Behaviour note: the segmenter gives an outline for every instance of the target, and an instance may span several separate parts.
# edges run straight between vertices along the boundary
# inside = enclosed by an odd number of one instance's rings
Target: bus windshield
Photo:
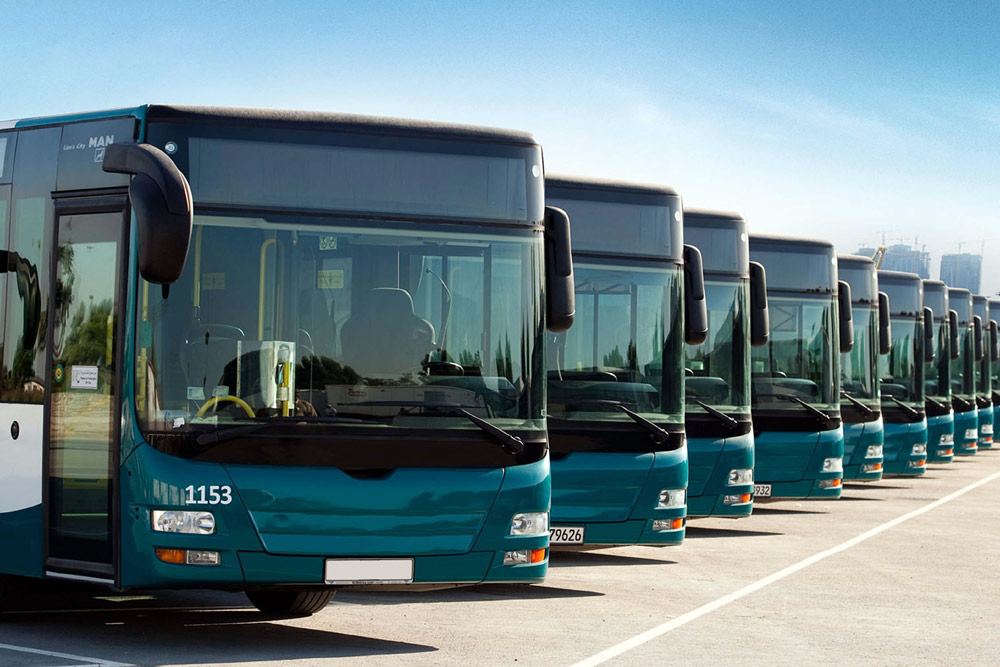
[[[708,305],[709,333],[705,342],[697,346],[684,345],[686,382],[685,409],[694,412],[705,412],[703,403],[727,413],[749,414],[750,410],[750,378],[747,371],[750,365],[749,325],[749,280],[734,277],[728,280],[706,279],[706,300]]]
[[[507,429],[543,429],[544,392],[539,385],[543,318],[538,295],[542,290],[541,236],[534,230],[465,229],[446,232],[428,223],[397,224],[391,228],[358,221],[289,215],[244,216],[221,214],[198,214],[185,271],[164,299],[159,286],[142,283],[137,312],[137,406],[143,428],[176,433],[178,429],[210,430],[252,419],[289,417],[349,419],[374,428],[476,428],[465,412]]]
[[[949,379],[951,363],[949,352],[949,343],[948,328],[945,322],[935,320],[933,327],[936,354],[934,360],[925,364],[925,395],[933,399],[938,399],[946,401],[950,399],[950,383]]]
[[[683,423],[683,392],[679,371],[681,359],[681,320],[678,314],[681,302],[682,268],[677,264],[636,262],[617,262],[612,265],[576,262],[574,267],[576,286],[576,317],[572,328],[556,337],[548,356],[548,414],[549,418],[600,421],[629,421],[630,417],[620,408],[626,408],[652,421],[667,423]]]
[[[767,345],[752,349],[752,404],[754,409],[774,409],[801,411],[800,401],[821,409],[839,410],[839,376],[835,371],[836,356],[835,342],[838,337],[835,297],[824,295],[783,296],[769,293],[770,339]]]
[[[854,344],[851,352],[841,354],[840,360],[841,372],[841,385],[845,394],[874,408],[878,409],[878,393],[876,363],[878,356],[878,309],[870,305],[855,304],[852,308],[854,325]],[[846,405],[850,402],[845,398],[842,402]]]
[[[891,321],[893,340],[892,349],[888,355],[880,355],[879,363],[880,389],[884,406],[890,408],[898,407],[897,400],[918,409],[924,409],[923,378],[924,374],[923,351],[923,335],[921,322],[910,317],[893,317]]]

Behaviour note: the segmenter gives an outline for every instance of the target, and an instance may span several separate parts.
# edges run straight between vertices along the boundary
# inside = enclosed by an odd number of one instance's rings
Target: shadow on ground
[[[249,605],[241,594],[202,591],[156,592],[146,595],[118,596],[93,589],[55,590],[45,585],[24,587],[21,608],[0,615],[0,642],[139,665],[211,664],[410,654],[438,650],[432,646],[298,627],[290,619],[261,614]],[[330,607],[322,614],[337,614],[337,607]]]
[[[733,537],[779,536],[786,534],[782,532],[747,530],[724,528],[714,528],[688,525],[686,531],[686,538],[695,539],[710,538]]]

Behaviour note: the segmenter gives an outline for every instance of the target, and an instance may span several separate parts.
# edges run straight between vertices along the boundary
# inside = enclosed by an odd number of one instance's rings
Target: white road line
[[[74,661],[74,664],[83,664],[87,667],[135,667],[130,664],[101,659],[50,651],[0,643],[0,650],[6,650],[58,658]]]
[[[849,549],[866,540],[924,513],[936,508],[1000,477],[999,471],[928,504],[869,530],[841,544],[816,554],[718,599],[675,618],[634,637],[609,648],[591,657],[575,663],[572,667],[594,667],[666,634],[695,620],[810,566],[831,556]]]

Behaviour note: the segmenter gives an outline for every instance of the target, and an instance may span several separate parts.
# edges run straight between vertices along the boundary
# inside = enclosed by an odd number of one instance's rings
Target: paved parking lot
[[[842,500],[761,505],[749,520],[693,520],[683,547],[663,549],[634,547],[554,555],[548,581],[542,586],[491,586],[422,593],[356,592],[339,594],[324,612],[307,619],[270,619],[260,615],[238,594],[178,591],[122,596],[91,589],[40,588],[24,599],[23,610],[0,615],[0,666],[45,667],[76,665],[327,665],[342,657],[358,663],[571,665],[606,664],[875,664],[998,664],[1000,651],[994,628],[1000,580],[994,570],[1000,557],[1000,525],[994,513],[1000,496],[1000,454],[999,450],[930,469],[925,479],[890,479],[874,485],[848,485]]]

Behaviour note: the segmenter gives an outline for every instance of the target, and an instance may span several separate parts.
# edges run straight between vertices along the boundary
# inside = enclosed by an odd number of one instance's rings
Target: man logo
[[[88,148],[104,148],[114,142],[114,135],[102,135],[104,136],[90,137],[89,140]]]

